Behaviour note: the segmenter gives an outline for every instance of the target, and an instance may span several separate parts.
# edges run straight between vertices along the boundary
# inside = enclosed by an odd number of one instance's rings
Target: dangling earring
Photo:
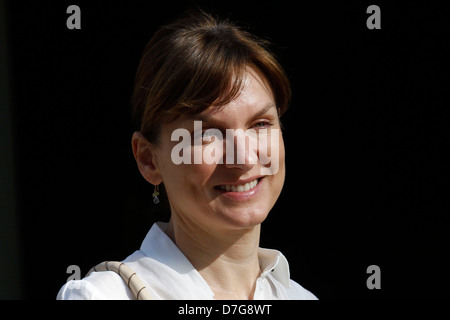
[[[153,199],[153,203],[156,204],[158,204],[160,201],[158,197],[160,195],[159,190],[159,185],[155,185],[154,193],[152,195]]]

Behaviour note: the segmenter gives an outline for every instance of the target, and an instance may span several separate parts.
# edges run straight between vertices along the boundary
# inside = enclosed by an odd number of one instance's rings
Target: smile
[[[254,188],[258,185],[258,183],[261,179],[262,178],[258,178],[246,183],[241,185],[229,185],[231,184],[225,185],[220,185],[215,187],[223,191],[232,192],[246,192],[253,189]]]

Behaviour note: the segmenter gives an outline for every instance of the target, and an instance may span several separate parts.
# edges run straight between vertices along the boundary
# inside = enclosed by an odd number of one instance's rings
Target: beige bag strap
[[[132,292],[136,300],[151,300],[153,299],[148,290],[142,281],[132,269],[125,264],[121,262],[115,261],[106,261],[97,265],[90,270],[86,275],[87,277],[91,272],[108,271],[112,271],[118,274],[125,282],[129,288]]]

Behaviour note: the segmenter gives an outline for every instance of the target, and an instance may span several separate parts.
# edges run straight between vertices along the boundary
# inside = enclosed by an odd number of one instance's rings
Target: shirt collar
[[[202,288],[202,292],[207,296],[211,298],[215,295],[205,280],[189,261],[165,232],[169,223],[157,222],[151,228],[141,245],[140,249],[146,256],[151,258],[168,267],[184,277],[183,279],[189,278],[195,286]]]
[[[258,254],[261,270],[262,270],[261,277],[266,277],[270,275],[286,287],[290,289],[290,274],[288,261],[282,253],[276,250],[270,249],[259,248]]]
[[[154,259],[168,266],[182,274],[189,272],[193,267],[184,255],[167,235],[165,232],[168,224],[161,222],[156,222],[151,228],[141,245],[140,249],[145,255]]]

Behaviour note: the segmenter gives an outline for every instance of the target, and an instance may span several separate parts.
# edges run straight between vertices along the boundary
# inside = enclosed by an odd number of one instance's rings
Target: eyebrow
[[[271,103],[266,104],[266,106],[260,110],[254,115],[253,114],[253,118],[257,118],[269,111],[272,108],[276,108],[275,104],[273,102],[269,102]]]
[[[272,102],[268,102],[263,108],[258,111],[253,115],[252,114],[252,118],[257,118],[269,111],[272,108],[276,108],[276,105]],[[189,117],[190,120],[199,120],[204,122],[208,122],[211,121],[211,115],[207,115],[203,114],[199,113],[201,114],[195,114]],[[220,109],[219,107],[218,111]]]

